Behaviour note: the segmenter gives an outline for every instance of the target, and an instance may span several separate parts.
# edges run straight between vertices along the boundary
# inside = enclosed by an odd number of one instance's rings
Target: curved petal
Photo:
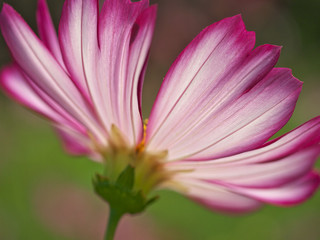
[[[299,91],[302,84],[294,78],[288,70],[282,69],[272,70],[279,56],[280,48],[272,45],[261,46],[252,51],[254,43],[254,36],[251,32],[247,32],[240,17],[236,16],[221,21],[205,29],[182,53],[170,69],[161,88],[151,114],[147,131],[147,141],[148,149],[152,151],[169,150],[169,159],[172,160],[192,157],[205,158],[219,157],[251,149],[260,145],[281,128],[291,115]],[[231,139],[227,135],[232,135],[234,145],[229,144],[227,152],[224,148]],[[270,101],[263,107],[259,106],[265,97]],[[252,111],[251,118],[244,120],[244,115]],[[278,87],[286,87],[284,91],[276,91]],[[245,131],[247,136],[237,137]],[[233,122],[241,123],[238,129]],[[255,137],[246,139],[248,135],[257,135]],[[279,95],[269,99],[272,93]],[[222,145],[217,147],[215,141]],[[273,92],[268,95],[269,88]],[[254,102],[247,106],[248,102]],[[284,112],[278,116],[278,112]],[[228,126],[222,122],[228,122]],[[229,149],[232,145],[234,149]]]
[[[1,86],[5,91],[8,95],[18,102],[26,107],[55,122],[59,123],[64,122],[62,118],[58,113],[54,111],[36,94],[28,82],[28,81],[21,71],[20,72],[16,66],[12,65],[13,66],[7,66],[1,69],[0,76],[0,82]]]
[[[59,26],[59,39],[64,61],[73,81],[88,99],[91,93],[93,101],[95,98],[95,92],[92,92],[92,84],[97,82],[96,68],[98,63],[99,54],[97,33],[98,21],[98,13],[99,9],[97,0],[66,0],[64,4]],[[99,109],[100,105],[96,108]]]
[[[244,187],[249,187],[270,188],[288,183],[306,174],[311,171],[315,162],[320,154],[320,117],[316,117],[288,133],[278,138],[267,143],[262,147],[257,149],[232,156],[223,158],[205,161],[184,161],[168,162],[165,167],[170,171],[182,171],[181,175],[222,184],[231,184]],[[184,171],[191,170],[188,172]]]
[[[181,192],[193,199],[194,199],[208,207],[219,210],[233,212],[243,212],[257,209],[260,205],[263,202],[281,206],[290,206],[301,203],[311,197],[318,187],[320,182],[320,177],[318,173],[314,172],[309,172],[308,174],[288,184],[273,188],[249,188],[239,187],[232,185],[224,185],[217,183],[209,182],[197,179],[181,177],[176,177],[174,180],[185,189]]]
[[[91,145],[91,139],[86,136],[63,125],[55,125],[55,128],[57,132],[61,139],[62,139],[64,148],[69,154],[76,155],[90,155],[92,154]]]
[[[36,85],[76,119],[85,126],[94,134],[102,144],[106,144],[106,140],[104,136],[103,131],[100,127],[95,118],[90,107],[73,83],[49,51],[35,35],[19,15],[8,5],[4,4],[0,17],[0,22],[1,30],[6,41],[15,60],[21,68]]]
[[[0,73],[0,84],[7,94],[15,100],[24,106],[49,119],[59,131],[58,131],[65,145],[65,148],[69,153],[79,155],[85,154],[89,155],[88,143],[90,139],[86,134],[86,130],[68,114],[51,100],[47,95],[34,85],[32,83],[16,66],[12,65],[13,66],[8,66],[2,69]],[[86,145],[81,143],[86,142]]]
[[[257,149],[235,155],[218,159],[203,161],[183,161],[169,162],[166,164],[169,169],[176,170],[198,168],[208,168],[216,166],[231,166],[244,165],[276,161],[279,159],[284,158],[299,151],[303,150],[307,148],[320,142],[320,116],[319,116],[312,119],[288,133],[268,142],[263,146]]]
[[[51,17],[47,4],[46,0],[38,0],[37,17],[37,22],[39,34],[40,38],[44,44],[50,51],[55,57],[58,62],[65,68],[61,53],[60,45],[57,36]]]
[[[172,162],[168,162],[165,166],[168,171],[176,172],[174,179],[180,184],[189,188],[185,183],[187,181],[196,181],[206,185],[212,185],[213,188],[222,188],[229,192],[261,201],[278,205],[291,205],[299,203],[305,200],[313,194],[318,187],[320,180],[319,175],[312,170],[315,162],[320,154],[320,117],[316,117],[288,133],[278,138],[267,143],[260,148],[236,155],[223,158],[206,161],[194,161],[188,160]]]
[[[310,173],[286,185],[276,188],[260,189],[246,188],[242,188],[234,187],[233,190],[234,191],[249,197],[265,202],[277,205],[284,206],[289,206],[298,204],[306,200],[311,197],[318,188],[320,183],[320,175],[316,172],[310,172]]]
[[[120,118],[121,120],[132,119],[129,121],[122,121],[121,125],[124,132],[133,132],[132,138],[137,142],[141,140],[143,131],[142,128],[141,99],[142,88],[148,57],[149,50],[155,25],[157,6],[151,6],[142,12],[137,19],[132,29],[130,43],[128,69],[127,81],[123,93],[122,91],[124,101],[123,106],[125,110]]]
[[[214,210],[225,212],[234,213],[242,213],[257,210],[261,206],[261,202],[253,199],[233,192],[221,186],[217,185],[210,184],[199,180],[193,179],[187,179],[177,179],[176,181],[184,187],[184,191],[181,191],[182,194],[186,195],[197,202],[205,206]]]
[[[269,162],[249,164],[230,164],[224,165],[222,164],[218,165],[212,164],[211,166],[207,165],[200,165],[190,170],[190,172],[181,173],[184,177],[188,177],[200,179],[223,185],[226,184],[231,184],[237,186],[252,188],[271,188],[280,186],[291,182],[305,175],[311,171],[320,153],[320,148],[319,144],[317,144],[279,159]],[[185,169],[189,169],[186,166]]]
[[[184,158],[188,158],[193,159],[198,158],[207,159],[228,156],[257,148],[264,143],[287,123],[293,112],[303,84],[293,77],[290,70],[286,69],[277,69],[275,68],[261,81],[237,100],[219,113],[219,116],[213,116],[200,124],[199,129],[196,129],[178,143],[180,144],[176,151],[179,155],[184,154]],[[193,138],[196,144],[190,142],[190,136],[198,136]],[[189,149],[192,145],[194,149]],[[185,150],[188,149],[189,153]]]
[[[198,126],[184,134],[182,138],[173,143],[169,141],[170,146],[169,151],[169,158],[171,161],[177,159],[206,159],[219,158],[243,152],[259,147],[287,123],[292,114],[301,89],[302,83],[293,77],[290,70],[286,69],[279,69],[275,68],[262,80],[233,102],[229,104],[217,114],[198,120]]]
[[[238,64],[244,60],[248,53],[252,50],[255,40],[254,33],[246,31],[240,16],[227,18],[208,27],[201,32],[188,46],[180,55],[172,65],[163,82],[155,103],[150,114],[147,138],[152,146],[161,143],[158,139],[161,134],[169,125],[168,121],[181,120],[181,110],[187,107],[186,104],[198,104],[192,99],[201,99],[205,100],[205,95],[224,85],[224,77],[225,73],[234,71]]]
[[[142,133],[142,122],[138,102],[138,81],[143,69],[142,68],[146,59],[154,26],[155,14],[155,7],[148,8],[148,1],[144,0],[137,2],[132,2],[128,0],[106,0],[103,6],[99,18],[98,38],[100,50],[100,60],[98,66],[98,77],[99,81],[93,87],[95,94],[92,94],[97,98],[96,103],[101,109],[101,117],[106,127],[110,128],[112,124],[115,124],[127,138],[131,144],[137,143]],[[106,92],[100,90],[105,88]]]

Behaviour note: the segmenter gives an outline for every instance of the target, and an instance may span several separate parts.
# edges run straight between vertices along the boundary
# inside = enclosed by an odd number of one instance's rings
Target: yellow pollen
[[[143,137],[141,141],[137,146],[136,148],[136,152],[140,153],[144,151],[146,138],[146,132],[148,123],[148,119],[146,119],[144,120],[143,131]]]

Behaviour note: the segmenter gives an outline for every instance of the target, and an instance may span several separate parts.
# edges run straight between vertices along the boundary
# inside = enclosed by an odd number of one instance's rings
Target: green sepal
[[[133,187],[134,183],[134,168],[130,165],[128,165],[119,176],[116,182],[116,184],[118,187],[126,189],[131,191]]]
[[[120,174],[116,181],[117,182],[112,183],[107,177],[97,174],[93,181],[95,192],[107,202],[108,202],[111,208],[123,213],[123,214],[127,213],[134,214],[142,212],[145,208],[154,202],[158,197],[153,197],[149,199],[143,194],[141,190],[133,191],[134,182],[134,178],[135,172],[133,166],[128,165]]]

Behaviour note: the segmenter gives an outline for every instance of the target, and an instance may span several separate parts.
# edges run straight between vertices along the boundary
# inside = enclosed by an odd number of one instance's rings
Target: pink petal
[[[223,187],[218,185],[215,185],[198,180],[192,179],[187,179],[176,179],[184,187],[185,191],[180,192],[186,195],[197,202],[206,206],[207,207],[218,211],[234,213],[240,213],[252,211],[257,209],[261,206],[261,202],[248,197],[234,193]]]
[[[191,156],[190,158],[215,158],[232,155],[259,147],[286,124],[294,111],[295,105],[301,90],[301,83],[291,75],[291,71],[287,69],[273,69],[266,77],[236,101],[220,112],[218,116],[213,116],[200,124],[200,129],[196,129],[187,136],[184,142],[180,142],[180,147],[183,143],[186,144],[176,151]],[[189,154],[185,151],[190,145],[189,137],[197,135],[193,140],[198,144],[192,144],[195,149],[189,151]],[[209,133],[208,129],[212,130]]]
[[[226,184],[230,184],[243,187],[256,188],[272,188],[287,184],[305,175],[311,171],[320,153],[320,146],[317,144],[315,145],[282,158],[270,162],[250,164],[233,164],[221,165],[213,164],[210,166],[207,164],[196,166],[189,172],[181,173],[181,175],[204,180],[215,183],[224,185]],[[184,169],[189,169],[186,165]]]
[[[241,188],[234,187],[234,191],[242,194],[259,200],[265,202],[277,205],[284,206],[289,206],[293,205],[298,204],[306,200],[312,196],[318,188],[320,183],[320,175],[316,172],[310,172],[310,173],[299,179],[286,185],[277,188],[265,189]]]
[[[265,145],[257,149],[242,153],[232,156],[223,158],[205,161],[180,161],[168,163],[168,167],[173,168],[180,168],[178,169],[187,168],[205,168],[217,166],[221,165],[225,166],[246,165],[256,163],[261,163],[273,161],[289,156],[289,155],[319,143],[320,139],[320,115],[284,135],[266,143]]]
[[[103,132],[92,113],[92,111],[83,97],[67,75],[49,51],[35,35],[19,15],[8,5],[4,4],[0,17],[0,24],[3,35],[8,45],[15,60],[21,68],[35,84],[76,119],[85,126],[104,144],[106,140],[104,136]]]
[[[168,171],[177,171],[173,179],[187,188],[191,187],[185,184],[191,181],[201,182],[201,184],[210,185],[214,188],[222,188],[230,192],[265,202],[278,205],[291,205],[299,203],[310,197],[317,190],[320,180],[318,173],[311,172],[314,164],[320,154],[320,117],[317,117],[302,125],[290,132],[278,138],[267,143],[260,148],[236,155],[223,158],[206,161],[185,161],[168,162],[165,166]],[[201,197],[206,191],[198,193]],[[191,198],[197,197],[195,193]]]
[[[86,135],[87,133],[87,129],[81,124],[76,120],[49,96],[32,82],[25,74],[24,76],[27,80],[27,84],[31,87],[33,91],[43,102],[47,104],[47,106],[51,108],[55,113],[60,115],[61,116],[61,120],[57,122],[58,124],[65,125],[76,131],[78,131]]]
[[[89,148],[91,147],[91,143],[90,138],[87,137],[77,132],[62,125],[55,125],[56,129],[63,142],[63,145],[65,149],[69,154],[76,155],[90,155],[93,151]]]
[[[201,157],[209,158],[215,155],[220,156],[227,155],[255,147],[251,142],[243,141],[247,136],[237,140],[238,133],[235,125],[225,126],[222,121],[233,122],[238,117],[253,109],[256,114],[252,114],[251,123],[243,120],[243,116],[237,121],[242,121],[242,126],[248,124],[244,131],[251,135],[255,134],[257,139],[252,139],[255,145],[261,144],[277,131],[286,122],[292,111],[296,99],[296,95],[288,97],[289,94],[298,92],[301,84],[285,70],[274,70],[273,73],[269,73],[279,57],[279,47],[268,45],[261,46],[251,52],[254,44],[254,34],[246,31],[240,17],[236,16],[221,21],[205,29],[182,53],[170,69],[161,88],[151,114],[147,131],[147,137],[148,149],[152,151],[169,150],[169,159],[185,158],[195,154],[199,157],[198,151],[203,151]],[[269,105],[263,108],[256,107],[263,101],[262,97],[255,97],[259,91],[267,95],[268,84],[273,84],[275,88],[284,85],[288,85],[287,91],[278,92],[279,96],[269,101]],[[234,136],[234,149],[228,153],[225,149],[212,150],[211,146],[216,140],[221,141],[222,149],[230,139],[222,140],[230,134]],[[273,118],[276,113],[288,107],[283,114]],[[245,101],[255,103],[244,108]],[[264,124],[267,120],[273,127],[269,128],[269,124]],[[275,84],[276,78],[283,80]],[[260,126],[254,131],[254,124]],[[212,139],[216,132],[221,137],[217,136]],[[277,126],[273,123],[278,120]],[[280,105],[276,104],[284,100]],[[256,133],[262,130],[262,134]],[[262,115],[260,120],[258,114]]]
[[[224,157],[250,150],[259,147],[281,128],[282,128],[292,115],[298,96],[301,90],[301,83],[291,75],[291,71],[284,69],[273,69],[267,76],[237,99],[223,108],[219,112],[197,120],[197,127],[187,131],[180,139],[174,142],[166,141],[165,144],[170,144],[167,149],[169,149],[169,157],[171,160],[187,158],[188,159],[208,159]],[[174,129],[171,134],[175,134]]]
[[[139,111],[138,98],[138,81],[142,71],[143,64],[146,60],[148,50],[150,43],[150,39],[154,28],[155,8],[148,9],[148,1],[144,0],[137,2],[133,2],[126,0],[107,0],[103,5],[99,19],[98,39],[101,53],[101,57],[98,66],[98,78],[99,80],[93,88],[97,97],[96,104],[103,103],[103,108],[100,104],[98,109],[102,108],[101,113],[101,118],[106,126],[110,127],[113,123],[127,136],[128,140],[131,144],[135,144],[141,136],[142,128],[141,116]],[[104,89],[107,91],[99,94],[100,89]]]
[[[6,66],[0,73],[0,83],[5,92],[19,103],[52,121],[55,126],[60,129],[59,132],[65,144],[65,147],[69,153],[78,155],[81,154],[91,154],[88,149],[88,143],[90,140],[86,133],[85,129],[63,110],[52,101],[47,95],[34,85],[32,87],[32,83],[21,71],[20,72],[16,66]],[[83,144],[85,141],[86,145]]]
[[[122,115],[119,120],[131,119],[131,124],[126,121],[122,121],[122,128],[124,132],[131,133],[133,129],[133,138],[139,141],[142,136],[142,124],[141,101],[142,87],[147,63],[147,59],[155,25],[157,6],[151,6],[141,13],[134,25],[131,34],[131,40],[130,44],[127,81],[123,92],[124,106],[123,106],[125,110],[120,113]]]
[[[51,109],[41,98],[37,95],[29,84],[25,76],[14,66],[7,66],[2,69],[0,73],[0,83],[2,87],[8,95],[17,101],[21,104],[27,107],[51,120],[55,122],[61,122],[62,120],[61,116],[56,112]]]
[[[93,90],[91,85],[97,82],[96,68],[98,63],[99,51],[97,35],[98,17],[98,13],[99,9],[97,0],[66,0],[64,4],[59,27],[59,38],[64,61],[73,81],[88,99],[90,95],[95,100],[97,94]]]
[[[171,67],[163,82],[150,116],[149,120],[148,135],[148,139],[152,139],[151,145],[156,145],[160,143],[159,138],[156,134],[160,135],[168,126],[168,121],[180,120],[178,113],[185,107],[187,98],[190,105],[197,104],[193,99],[196,97],[201,101],[201,96],[206,94],[205,90],[211,91],[218,87],[225,72],[237,67],[238,63],[243,61],[254,45],[255,38],[254,33],[246,31],[240,16],[227,18],[204,29],[188,46],[180,55]]]
[[[37,22],[39,34],[40,38],[44,44],[50,51],[55,57],[56,59],[60,64],[60,65],[64,67],[64,63],[62,57],[60,47],[55,29],[53,24],[47,4],[46,0],[38,0],[37,17]]]
[[[249,188],[239,187],[232,185],[223,185],[186,177],[176,176],[174,180],[184,189],[182,193],[194,199],[208,207],[218,210],[233,212],[243,212],[257,209],[262,202],[264,202],[282,206],[291,206],[302,202],[311,197],[318,188],[320,181],[320,177],[318,173],[314,172],[311,172],[306,175],[288,184],[274,188]]]

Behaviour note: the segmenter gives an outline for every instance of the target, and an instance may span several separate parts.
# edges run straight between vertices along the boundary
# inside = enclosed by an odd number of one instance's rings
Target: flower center
[[[167,155],[167,151],[164,151],[156,153],[152,153],[145,151],[145,142],[147,121],[145,121],[144,128],[144,135],[142,141],[135,147],[128,146],[127,142],[118,128],[114,125],[111,127],[109,143],[108,147],[102,151],[100,151],[104,159],[105,169],[104,176],[108,178],[110,182],[115,183],[122,172],[129,166],[133,167],[134,171],[134,178],[133,191],[141,191],[145,195],[165,181],[170,178],[170,173],[163,168],[163,163]]]

